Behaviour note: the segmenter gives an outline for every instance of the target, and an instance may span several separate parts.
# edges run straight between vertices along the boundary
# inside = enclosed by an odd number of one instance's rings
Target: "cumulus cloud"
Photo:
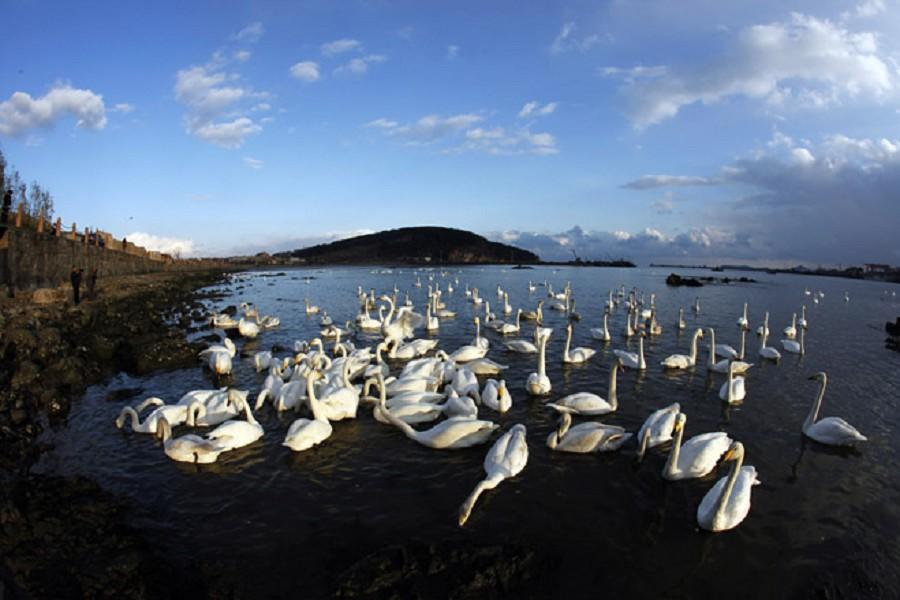
[[[679,257],[699,258],[717,255],[721,252],[735,253],[746,243],[730,233],[711,227],[691,229],[687,231],[669,234],[650,227],[634,233],[619,230],[607,231],[586,231],[577,225],[569,230],[557,233],[530,232],[515,230],[488,233],[487,237],[534,252],[545,260],[570,260],[575,255],[585,260],[597,260],[625,258],[641,263],[649,261]]]
[[[336,75],[344,74],[361,75],[368,73],[369,65],[381,63],[387,60],[387,56],[374,54],[361,57],[354,58],[333,70]]]
[[[668,187],[708,186],[719,183],[718,179],[710,177],[696,176],[672,175],[644,175],[621,186],[627,189],[641,190]]]
[[[250,43],[255,43],[261,38],[264,32],[264,28],[261,22],[254,22],[242,29],[233,36],[232,36],[235,41]]]
[[[233,53],[233,57],[236,61],[241,62],[246,62],[251,56],[251,52],[247,50],[240,50]]]
[[[188,67],[177,72],[174,90],[176,99],[188,108],[185,119],[187,133],[201,140],[228,148],[239,148],[248,136],[259,133],[262,129],[261,125],[237,110],[242,101],[259,99],[268,95],[253,91],[250,87],[242,84],[237,74],[227,72],[220,57],[215,57],[212,61],[204,65]]]
[[[244,164],[250,168],[255,170],[259,170],[263,168],[264,162],[261,160],[254,158],[248,156],[243,158]]]
[[[684,107],[695,103],[714,104],[733,96],[743,96],[777,104],[792,101],[799,105],[820,106],[837,102],[844,98],[865,97],[879,101],[893,90],[895,75],[887,57],[880,55],[877,35],[870,32],[851,32],[840,24],[794,12],[789,21],[751,26],[738,33],[731,46],[721,57],[697,68],[656,68],[651,77],[631,78],[622,88],[630,103],[629,115],[636,128],[641,129],[675,116]]]
[[[361,43],[358,40],[345,38],[322,44],[319,49],[324,56],[332,56],[352,51],[361,51],[363,47]]]
[[[195,243],[189,239],[182,239],[160,236],[143,232],[132,232],[125,237],[132,243],[148,250],[160,252],[174,256],[189,257],[195,255],[196,251]]]
[[[313,61],[302,61],[296,63],[290,67],[290,72],[291,76],[302,81],[309,82],[314,82],[318,80],[320,76],[319,69],[319,65]]]
[[[524,105],[518,114],[518,118],[523,118],[543,116],[551,114],[555,111],[558,106],[558,102],[552,102],[542,105],[536,101],[531,101]]]
[[[596,34],[591,34],[580,38],[576,34],[577,27],[575,23],[570,21],[563,24],[560,31],[554,39],[550,46],[550,52],[554,54],[559,54],[571,51],[577,51],[584,52],[601,42],[601,37]]]
[[[27,93],[19,91],[13,93],[8,100],[0,102],[0,135],[18,137],[34,129],[49,127],[67,115],[75,118],[77,127],[85,129],[102,130],[107,124],[106,110],[102,96],[88,89],[76,89],[67,84],[58,84],[42,97],[34,98]]]

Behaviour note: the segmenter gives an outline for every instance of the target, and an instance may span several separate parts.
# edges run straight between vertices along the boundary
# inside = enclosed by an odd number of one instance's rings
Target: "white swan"
[[[314,395],[309,395],[309,405],[314,419],[300,418],[295,420],[290,426],[286,434],[282,445],[287,447],[296,452],[304,451],[323,442],[333,434],[333,428],[330,422],[323,413],[319,402]]]
[[[717,532],[734,528],[745,519],[750,510],[752,486],[760,484],[754,466],[743,466],[744,448],[740,442],[733,442],[722,461],[735,461],[728,476],[722,478],[706,493],[697,509],[697,520],[700,527],[709,531]]]
[[[466,363],[466,367],[468,368],[477,375],[496,375],[509,368],[509,366],[500,364],[490,359],[484,357],[475,359]]]
[[[601,415],[616,411],[618,406],[617,397],[617,371],[622,368],[620,360],[616,362],[611,366],[608,389],[608,401],[596,394],[588,392],[580,392],[566,396],[552,403],[546,405],[562,413],[572,413],[587,416]]]
[[[614,350],[613,352],[621,362],[623,367],[639,370],[645,370],[647,367],[644,355],[644,346],[643,342],[644,338],[644,334],[640,334],[639,339],[639,350],[638,354],[621,350]]]
[[[773,347],[769,347],[766,345],[768,337],[768,333],[762,336],[758,353],[762,358],[777,361],[782,357],[779,351]]]
[[[758,336],[764,336],[762,335],[769,336],[768,319],[769,315],[768,311],[765,312],[763,324],[758,327],[756,332]]]
[[[647,418],[639,430],[637,438],[640,444],[640,448],[638,454],[638,459],[642,460],[648,448],[657,446],[669,441],[671,441],[676,421],[676,417],[680,410],[680,406],[677,402],[655,411]]]
[[[311,305],[308,298],[304,298],[305,306],[305,313],[308,315],[316,314],[320,312],[319,306]]]
[[[236,347],[232,340],[226,336],[225,332],[221,330],[217,330],[216,332],[221,338],[221,344],[214,344],[199,352],[199,356],[203,357],[213,353],[222,352],[227,353],[230,357],[234,357],[236,353]]]
[[[726,358],[716,362],[716,354],[715,333],[714,329],[709,328],[711,342],[709,348],[709,357],[707,365],[708,369],[715,372],[727,374],[730,368],[733,368],[735,374],[741,374],[745,373],[755,365],[748,363],[742,360],[734,360]],[[742,332],[741,355],[743,354],[745,339],[745,332]]]
[[[784,351],[789,353],[803,355],[805,354],[805,344],[804,340],[805,336],[805,329],[801,327],[800,330],[800,341],[798,342],[794,340],[786,339],[780,340]]]
[[[728,378],[721,386],[719,392],[720,399],[730,404],[736,404],[744,400],[746,394],[745,381],[744,377],[735,377],[734,361],[732,361],[728,373]]]
[[[695,366],[696,362],[698,345],[698,339],[703,337],[703,332],[702,328],[697,328],[692,338],[690,355],[676,354],[670,355],[660,363],[664,368],[671,369],[686,369]]]
[[[502,335],[514,335],[520,333],[520,325],[522,312],[522,309],[518,309],[515,324],[509,323],[505,323],[495,330]]]
[[[724,356],[727,359],[735,359],[739,358],[739,352],[731,346],[727,344],[716,344],[715,330],[711,326],[708,330],[710,334],[709,350],[711,354],[720,355]]]
[[[164,418],[158,420],[156,436],[162,440],[164,452],[169,458],[176,461],[200,464],[207,464],[215,462],[220,454],[227,449],[211,441],[194,434],[189,434],[176,438],[172,437],[170,423]]]
[[[802,307],[801,316],[798,320],[797,325],[804,329],[808,329],[808,323],[806,317],[806,307],[804,304]]]
[[[542,396],[550,393],[552,386],[550,379],[546,374],[546,347],[550,334],[541,334],[536,332],[538,348],[538,370],[529,375],[526,382],[526,389],[530,395]]]
[[[139,422],[138,411],[128,406],[123,407],[115,422],[117,428],[122,429],[129,417],[132,431],[136,433],[157,433],[159,420],[165,418],[170,424],[177,425],[184,423],[187,419],[188,407],[183,405],[166,405],[160,398],[152,397],[144,401],[140,406],[141,410],[148,405],[154,405],[158,406],[145,419],[143,423]]]
[[[243,318],[238,322],[238,331],[243,337],[254,338],[258,336],[260,331],[260,327],[258,323],[253,322]]]
[[[483,340],[488,341],[484,338],[480,337],[480,321],[478,317],[474,317],[474,322],[476,329],[476,336],[475,341],[471,344],[462,346],[449,355],[450,360],[460,363],[466,362],[484,357],[488,350],[487,346],[478,340]]]
[[[380,410],[388,421],[403,432],[407,437],[425,446],[436,449],[454,449],[465,448],[486,442],[498,425],[490,421],[457,417],[445,420],[430,429],[423,431],[417,431],[408,424],[393,416],[385,407],[386,397],[384,391],[383,382],[379,381],[382,390],[376,410]]]
[[[538,349],[535,344],[526,340],[518,339],[504,342],[504,345],[508,351],[520,353],[537,353]]]
[[[682,445],[683,434],[686,417],[685,413],[679,413],[676,418],[675,429],[675,439],[662,473],[663,477],[668,480],[676,480],[703,477],[713,470],[721,457],[728,449],[732,441],[725,432],[714,432],[696,435]]]
[[[246,400],[248,395],[248,391],[241,391],[230,387],[226,392],[215,394],[204,401],[194,400],[188,407],[186,423],[189,427],[207,427],[217,425],[237,416]]]
[[[819,380],[818,394],[802,427],[803,433],[810,438],[823,444],[838,446],[846,446],[868,440],[859,431],[840,417],[829,417],[817,420],[827,383],[827,376],[825,372],[820,372],[808,378],[812,380]]]
[[[253,443],[262,437],[264,432],[262,427],[256,420],[251,411],[249,403],[243,402],[243,408],[246,420],[231,420],[220,425],[207,434],[206,438],[227,450],[232,450],[246,446]]]
[[[792,324],[784,328],[783,333],[787,339],[792,340],[796,338],[797,332],[797,314],[793,312],[792,319]]]
[[[738,327],[742,330],[749,330],[748,311],[748,303],[745,302],[743,306],[743,312],[742,316],[737,319],[737,323]]]
[[[253,360],[256,371],[259,372],[269,369],[272,363],[273,356],[271,351],[261,351],[255,353],[253,356]]]
[[[558,428],[547,437],[547,446],[552,450],[565,452],[578,453],[604,452],[617,450],[633,435],[620,426],[605,425],[599,422],[585,422],[571,428],[572,416],[568,413],[562,413]]]
[[[484,462],[484,469],[487,477],[479,482],[460,508],[458,522],[461,527],[466,523],[479,496],[486,490],[495,488],[504,480],[518,475],[526,466],[528,459],[528,450],[525,425],[517,424],[499,438],[487,453]]]
[[[595,355],[597,351],[594,349],[582,347],[570,348],[573,331],[573,326],[570,322],[567,327],[567,336],[562,359],[564,363],[571,364],[576,364],[585,362]]]
[[[208,366],[211,371],[217,375],[227,375],[231,374],[233,367],[232,359],[228,352],[222,351],[208,353]]]
[[[502,414],[506,412],[511,408],[512,402],[511,396],[507,389],[505,380],[497,381],[493,379],[489,379],[486,383],[483,391],[481,394],[481,400],[484,405]]]
[[[679,318],[677,324],[677,329],[682,330],[686,329],[686,322],[684,318],[684,310],[682,306],[679,310]]]
[[[591,328],[590,332],[593,338],[606,342],[610,342],[611,338],[608,328],[608,317],[609,313],[608,310],[605,310],[603,316],[603,324],[602,328]]]

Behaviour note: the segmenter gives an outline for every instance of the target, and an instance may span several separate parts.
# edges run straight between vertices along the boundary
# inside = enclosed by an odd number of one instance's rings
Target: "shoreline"
[[[4,557],[0,573],[0,595],[7,590],[11,597],[107,597],[130,598],[177,595],[191,577],[180,567],[155,554],[151,543],[125,524],[126,504],[91,480],[81,477],[34,475],[29,471],[47,448],[40,440],[41,432],[66,418],[72,402],[82,397],[85,390],[122,371],[137,374],[196,365],[199,344],[187,342],[187,334],[197,330],[208,318],[197,290],[223,281],[235,269],[118,276],[98,281],[97,297],[73,306],[71,287],[65,300],[43,305],[19,298],[0,301],[0,481],[0,554]],[[174,572],[179,574],[180,582],[168,577]]]

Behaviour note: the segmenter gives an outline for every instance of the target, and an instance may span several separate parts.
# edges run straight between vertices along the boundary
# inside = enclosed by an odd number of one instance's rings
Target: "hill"
[[[540,262],[538,256],[528,251],[501,243],[493,242],[471,232],[444,227],[411,227],[384,231],[291,251],[275,254],[277,261],[299,264],[513,264]]]

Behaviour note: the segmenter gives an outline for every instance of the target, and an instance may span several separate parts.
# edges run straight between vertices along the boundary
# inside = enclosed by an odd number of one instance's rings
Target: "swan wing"
[[[661,444],[672,439],[672,434],[678,412],[680,412],[680,406],[677,402],[672,405],[659,409],[650,415],[639,430],[637,440],[643,440],[644,431],[649,428],[650,432],[650,438],[647,446],[652,447]]]
[[[679,470],[693,477],[702,477],[713,470],[721,457],[729,448],[731,440],[725,432],[710,432],[712,433],[701,434],[693,437],[683,444],[678,461]]]
[[[462,418],[458,417],[446,420],[427,431],[421,432],[420,436],[426,444],[434,448],[459,448],[483,442],[499,425],[492,422],[475,419]]]
[[[669,356],[660,363],[664,368],[679,369],[685,369],[693,365],[692,364],[690,357],[686,355],[675,354]]]
[[[867,438],[863,435],[854,427],[840,417],[827,417],[820,420],[808,427],[804,428],[804,432],[811,438],[821,443],[832,445],[850,445],[856,442],[867,441]]]

